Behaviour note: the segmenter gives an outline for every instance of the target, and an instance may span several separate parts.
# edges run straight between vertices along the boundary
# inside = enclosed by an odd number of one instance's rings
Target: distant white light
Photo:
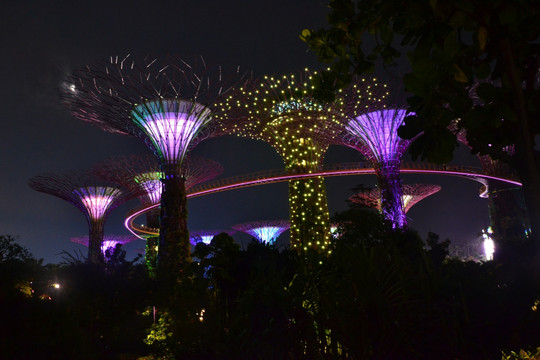
[[[486,260],[493,260],[494,253],[495,249],[495,245],[493,240],[491,237],[492,231],[490,226],[486,231],[482,230],[482,234],[484,241],[483,243]]]

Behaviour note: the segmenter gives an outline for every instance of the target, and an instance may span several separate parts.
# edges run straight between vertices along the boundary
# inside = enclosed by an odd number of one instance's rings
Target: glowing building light
[[[276,240],[282,233],[290,228],[290,223],[286,220],[268,220],[266,221],[260,221],[234,225],[231,227],[235,230],[244,232],[252,236],[261,242],[267,244],[273,244]]]

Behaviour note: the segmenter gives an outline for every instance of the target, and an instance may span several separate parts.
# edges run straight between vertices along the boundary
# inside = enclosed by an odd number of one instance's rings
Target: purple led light
[[[197,231],[191,232],[190,241],[192,245],[196,245],[197,243],[202,242],[207,245],[211,243],[212,239],[217,235],[224,232],[231,234],[229,232],[221,230],[208,230],[206,231]]]
[[[404,119],[407,114],[407,110],[393,109],[388,109],[371,112],[357,117],[350,120],[345,129],[352,135],[359,138],[370,150],[370,154],[365,155],[380,162],[396,160],[400,160],[401,156],[403,152],[411,141],[400,139],[397,133],[397,129],[402,125]]]
[[[178,163],[182,161],[190,144],[203,126],[211,120],[210,111],[202,105],[191,102],[180,100],[163,100],[149,102],[136,106],[132,112],[132,116],[136,124],[143,129],[161,155],[165,162],[170,163]]]
[[[145,197],[150,204],[156,204],[160,202],[163,189],[163,185],[160,179],[163,173],[157,172],[151,172],[142,174],[135,177],[135,181],[144,189],[145,193]]]
[[[121,196],[121,191],[118,189],[110,187],[84,187],[73,191],[80,197],[82,203],[88,211],[89,215],[92,220],[98,220],[102,218],[116,197]]]
[[[104,255],[107,250],[111,248],[113,251],[117,244],[125,244],[134,241],[136,238],[132,236],[116,235],[106,235],[101,245],[101,250]],[[74,237],[70,239],[73,242],[78,243],[87,247],[89,243],[89,236],[82,236],[80,237]]]
[[[120,243],[120,242],[112,240],[104,240],[101,247],[102,252],[105,256],[106,251],[110,249],[112,249],[109,251],[113,251],[118,243],[119,245]]]

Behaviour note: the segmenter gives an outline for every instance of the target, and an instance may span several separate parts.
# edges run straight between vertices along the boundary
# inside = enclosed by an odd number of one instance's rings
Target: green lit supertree
[[[217,104],[217,116],[223,133],[252,138],[266,142],[276,150],[284,161],[285,167],[289,173],[312,174],[321,170],[326,150],[340,131],[340,124],[335,119],[340,115],[335,109],[340,107],[336,103],[323,103],[316,99],[311,83],[312,77],[318,75],[307,70],[297,73],[276,78],[268,76],[237,89]],[[301,252],[311,248],[326,252],[331,238],[330,232],[329,217],[324,180],[322,176],[289,181],[289,195],[291,247]]]
[[[95,63],[75,71],[66,81],[63,98],[75,117],[100,127],[106,131],[132,135],[144,141],[155,153],[159,161],[163,187],[161,199],[158,275],[166,282],[176,282],[186,263],[190,262],[190,246],[187,225],[187,213],[185,179],[181,171],[183,162],[191,149],[212,133],[214,115],[208,106],[218,97],[228,91],[230,87],[244,76],[237,67],[228,69],[220,66],[208,66],[202,58],[189,60],[173,57],[162,59],[149,58],[137,59],[127,56],[123,58],[113,57],[108,61]]]

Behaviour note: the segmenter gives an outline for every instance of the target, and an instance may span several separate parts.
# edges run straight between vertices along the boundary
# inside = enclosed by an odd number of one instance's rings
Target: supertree
[[[162,185],[158,270],[158,275],[175,283],[185,263],[190,261],[190,249],[187,219],[185,180],[181,172],[182,165],[189,151],[212,132],[212,120],[214,115],[208,105],[219,96],[228,91],[233,79],[240,81],[243,76],[237,67],[228,72],[222,67],[208,67],[202,58],[189,62],[172,56],[164,61],[151,58],[135,60],[128,56],[123,58],[114,57],[107,61],[88,66],[75,72],[66,82],[64,100],[74,116],[98,126],[107,131],[132,135],[143,140],[157,155],[163,175]]]
[[[92,168],[94,172],[105,179],[117,182],[126,186],[135,186],[140,188],[141,192],[139,199],[143,207],[147,207],[160,203],[162,191],[162,184],[161,180],[163,176],[157,159],[151,155],[127,155],[106,159]],[[182,165],[181,172],[185,180],[185,187],[188,191],[192,186],[212,179],[223,172],[223,167],[218,162],[193,155],[189,155]],[[149,273],[154,277],[157,259],[158,235],[146,235],[146,247],[145,258]],[[159,226],[159,209],[155,208],[146,212],[146,227],[151,229],[153,233],[158,232]]]
[[[114,251],[116,245],[129,243],[137,239],[137,237],[130,235],[105,235],[102,242],[101,249],[102,254],[106,258],[107,254],[107,250],[110,252]],[[71,237],[70,241],[81,244],[88,247],[90,242],[89,236],[81,236],[79,237]]]
[[[504,246],[506,241],[523,241],[528,237],[530,230],[529,219],[521,187],[513,187],[500,181],[487,178],[485,186],[482,190],[483,197],[487,197],[491,232],[492,238],[495,239],[498,248]],[[488,155],[478,155],[483,172],[488,175],[498,177],[517,178],[517,174],[511,167],[501,160],[495,159]],[[456,136],[458,140],[469,148],[470,147],[465,130],[459,128],[459,119],[451,124],[449,128]],[[503,156],[512,157],[514,154],[514,146],[508,146],[500,150]],[[495,252],[499,256],[500,252]]]
[[[411,207],[427,197],[436,193],[441,190],[441,186],[432,184],[408,184],[402,186],[402,196],[403,212],[407,213]],[[368,189],[367,191],[363,191],[353,195],[348,199],[351,203],[365,206],[375,208],[381,211],[381,198],[380,191],[377,187],[376,189]]]
[[[71,203],[84,213],[88,223],[89,231],[88,261],[97,264],[103,262],[103,256],[101,251],[101,247],[103,243],[104,225],[109,213],[115,208],[133,197],[137,196],[136,190],[132,188],[122,188],[116,183],[105,181],[99,178],[90,172],[73,172],[68,174],[55,174],[53,173],[35,176],[28,180],[29,186],[34,190],[56,196]]]
[[[286,75],[280,78],[266,77],[262,80],[252,82],[247,86],[235,90],[218,104],[218,116],[222,132],[264,141],[273,147],[283,159],[286,170],[291,173],[315,173],[321,170],[324,156],[328,146],[332,143],[340,125],[336,120],[338,116],[334,103],[321,103],[316,97],[310,83],[315,73],[310,73],[307,69],[297,74]],[[289,181],[289,198],[291,241],[291,247],[301,252],[311,248],[323,252],[328,251],[330,236],[329,216],[323,177],[315,177]]]
[[[374,168],[381,197],[381,207],[383,216],[391,222],[395,228],[401,228],[406,226],[405,214],[403,210],[400,174],[400,166],[402,157],[412,140],[404,140],[399,137],[397,131],[408,114],[406,110],[395,107],[388,108],[388,92],[385,84],[378,83],[374,78],[370,80],[354,78],[350,86],[338,94],[344,105],[344,115],[341,119],[345,128],[345,132],[342,138],[343,144],[358,150],[371,162]]]
[[[267,220],[265,221],[258,221],[238,224],[231,227],[235,230],[244,232],[255,238],[260,242],[267,244],[273,244],[276,240],[282,233],[290,228],[290,224],[288,220]]]
[[[216,235],[223,233],[227,233],[228,235],[232,235],[235,231],[231,231],[215,229],[213,230],[201,230],[191,231],[191,235],[190,240],[193,245],[195,245],[200,242],[201,242],[208,245]]]

